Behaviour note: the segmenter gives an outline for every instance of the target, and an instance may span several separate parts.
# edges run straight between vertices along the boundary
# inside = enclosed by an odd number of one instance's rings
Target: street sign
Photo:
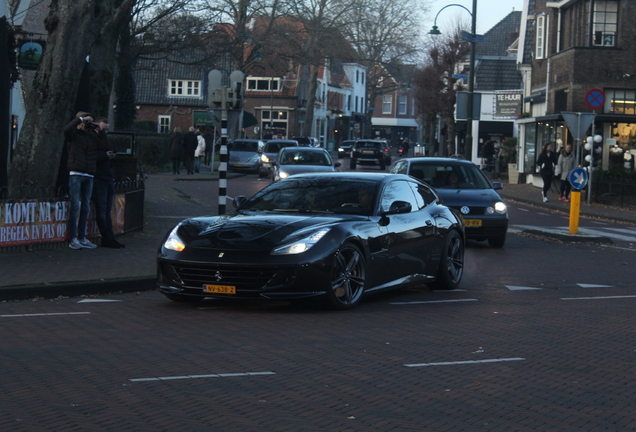
[[[605,103],[605,95],[603,91],[599,89],[592,89],[586,93],[585,100],[586,105],[591,109],[595,110],[603,107]]]
[[[588,179],[588,174],[586,169],[579,167],[572,169],[568,176],[568,179],[573,188],[578,190],[583,189],[587,185]]]
[[[452,78],[457,79],[468,79],[469,76],[465,74],[454,74],[453,73]]]
[[[584,113],[578,112],[561,112],[562,115],[567,125],[575,140],[580,140],[584,135],[590,126],[593,122],[597,114]]]
[[[471,42],[473,39],[473,35],[470,33],[465,31],[461,31],[460,38],[461,41],[467,42]],[[484,41],[484,35],[475,34],[474,36],[474,40],[477,41]]]

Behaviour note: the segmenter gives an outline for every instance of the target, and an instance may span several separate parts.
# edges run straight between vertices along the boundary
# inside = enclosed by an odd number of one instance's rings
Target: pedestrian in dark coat
[[[195,133],[195,128],[191,126],[188,133],[185,134],[184,139],[184,153],[183,158],[184,164],[187,170],[187,174],[192,175],[194,174],[194,162],[195,152],[197,148],[198,144],[198,139]]]
[[[171,146],[170,153],[173,163],[173,174],[180,174],[180,166],[184,151],[183,136],[182,132],[180,127],[175,127],[171,135]]]
[[[558,162],[556,153],[553,150],[553,143],[547,143],[537,159],[537,166],[539,167],[543,182],[542,196],[544,202],[548,202],[547,193],[550,189],[555,169]]]

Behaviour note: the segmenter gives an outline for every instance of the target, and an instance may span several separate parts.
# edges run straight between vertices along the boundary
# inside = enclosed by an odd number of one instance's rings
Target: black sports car
[[[462,279],[464,255],[464,226],[461,218],[456,211],[441,204],[437,195],[429,186],[409,176],[383,173],[340,173],[300,174],[288,177],[268,186],[249,199],[239,196],[234,199],[236,213],[232,215],[198,217],[182,221],[166,236],[158,251],[158,290],[174,301],[195,301],[207,297],[277,299],[286,300],[322,297],[335,309],[349,309],[358,304],[364,293],[396,288],[411,284],[427,283],[442,289],[456,289]]]

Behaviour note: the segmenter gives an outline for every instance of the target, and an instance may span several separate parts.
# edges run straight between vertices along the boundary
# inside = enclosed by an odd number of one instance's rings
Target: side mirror
[[[338,167],[342,166],[342,163],[339,161],[337,161],[333,163],[334,168],[338,168]]]
[[[412,211],[412,207],[410,203],[409,202],[401,201],[394,201],[391,205],[388,211],[380,213],[383,216],[392,214],[396,214],[409,213]]]
[[[233,198],[232,204],[234,208],[238,208],[244,204],[247,200],[247,197],[244,195],[240,195]]]
[[[492,185],[494,190],[498,190],[503,189],[503,184],[500,182],[493,182]]]

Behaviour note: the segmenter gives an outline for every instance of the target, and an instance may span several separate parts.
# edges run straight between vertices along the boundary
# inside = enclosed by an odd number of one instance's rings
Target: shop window
[[[601,46],[612,47],[616,46],[616,37],[618,18],[618,1],[614,0],[598,0],[594,2],[592,34],[593,46]]]
[[[636,115],[636,90],[606,90],[606,99],[605,112],[612,113],[630,115]]]

